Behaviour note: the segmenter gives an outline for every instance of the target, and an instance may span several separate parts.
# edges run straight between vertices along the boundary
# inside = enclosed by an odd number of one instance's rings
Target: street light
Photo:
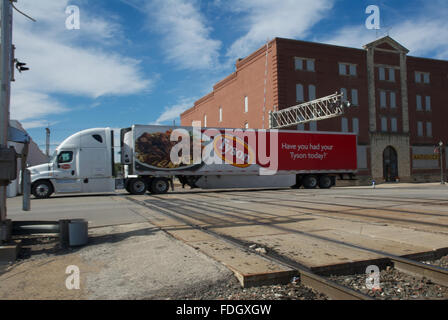
[[[440,141],[439,144],[440,163],[441,173],[441,183],[442,185],[445,184],[444,178],[443,165],[443,145],[444,145],[442,141]]]

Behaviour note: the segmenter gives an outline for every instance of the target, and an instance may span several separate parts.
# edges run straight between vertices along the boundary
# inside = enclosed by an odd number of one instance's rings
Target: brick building
[[[358,133],[358,175],[366,181],[373,178],[377,181],[440,181],[440,156],[434,153],[435,146],[439,141],[448,142],[448,94],[448,61],[408,56],[409,50],[388,36],[370,43],[359,49],[287,39],[277,38],[245,58],[236,61],[236,71],[215,85],[212,92],[195,102],[194,106],[181,114],[181,125],[190,126],[193,121],[201,121],[204,127],[253,128],[268,128],[269,111],[288,107],[337,92],[343,92],[353,105],[343,117],[308,123],[292,129]],[[445,156],[443,166],[445,171],[448,164]]]

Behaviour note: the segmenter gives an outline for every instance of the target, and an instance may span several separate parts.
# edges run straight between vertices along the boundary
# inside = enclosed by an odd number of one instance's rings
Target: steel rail
[[[250,252],[276,263],[287,267],[297,271],[300,276],[300,280],[302,284],[328,296],[330,298],[336,300],[375,300],[374,298],[339,284],[324,277],[318,275],[310,271],[305,267],[277,254],[273,255],[268,253],[263,254],[250,250]],[[245,242],[240,240],[202,227],[192,223],[168,211],[174,211],[165,208],[162,206],[137,200],[126,195],[126,199],[137,204],[154,210],[158,213],[162,214],[185,224],[194,229],[199,230],[239,248],[245,251],[249,251]]]
[[[436,266],[432,265],[425,264],[408,258],[402,257],[397,256],[390,253],[361,246],[356,245],[355,248],[369,252],[375,253],[381,255],[392,263],[396,269],[401,271],[415,276],[424,277],[430,280],[435,283],[448,287],[448,269],[441,268]],[[319,237],[319,239],[328,241],[333,242],[338,242],[330,239]],[[340,243],[346,245],[350,245],[350,243]],[[228,205],[227,206],[231,208],[236,208]],[[313,203],[315,202],[309,201],[307,201]],[[444,251],[448,251],[448,247],[447,249]]]

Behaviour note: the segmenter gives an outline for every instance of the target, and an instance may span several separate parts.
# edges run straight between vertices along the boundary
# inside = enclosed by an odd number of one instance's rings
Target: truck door
[[[75,150],[63,150],[59,152],[57,157],[56,166],[54,169],[55,186],[56,192],[79,192],[81,189],[81,185],[80,181],[77,176],[76,167],[77,154]]]

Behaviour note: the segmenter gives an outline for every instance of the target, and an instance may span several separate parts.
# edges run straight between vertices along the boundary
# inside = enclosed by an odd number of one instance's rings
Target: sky
[[[45,127],[50,127],[52,149],[73,133],[89,128],[103,127],[122,128],[137,124],[180,124],[179,114],[192,106],[195,101],[211,91],[214,84],[235,70],[235,61],[251,53],[275,37],[321,42],[358,48],[382,36],[389,35],[409,49],[409,55],[448,60],[448,1],[444,0],[385,0],[381,1],[347,0],[209,0],[19,0],[15,6],[37,21],[33,22],[15,11],[14,18],[13,41],[16,47],[16,59],[27,63],[29,71],[17,73],[12,87],[11,106],[11,118],[21,122],[41,149],[45,151]],[[366,9],[371,4],[380,8],[380,30],[368,30],[364,24],[368,16]],[[67,28],[66,20],[71,21],[73,11],[66,11],[69,6],[79,7],[79,29]]]

